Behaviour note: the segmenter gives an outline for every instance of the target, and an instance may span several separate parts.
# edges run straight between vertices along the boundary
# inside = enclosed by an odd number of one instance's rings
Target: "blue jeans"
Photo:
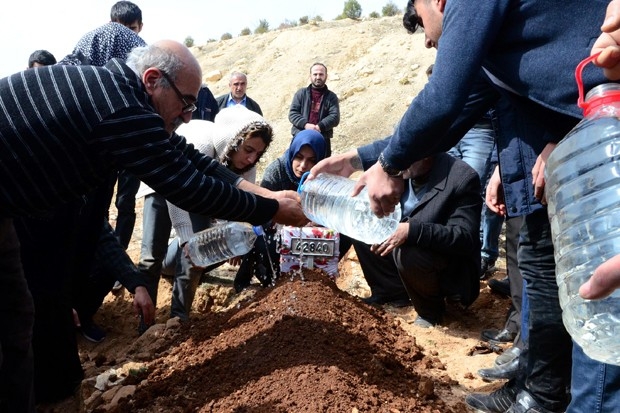
[[[495,141],[495,132],[489,120],[488,124],[480,124],[469,130],[460,141],[452,148],[447,152],[452,156],[462,160],[474,169],[479,175],[483,194],[489,177],[492,172],[491,156]],[[499,254],[499,237],[503,220],[502,218],[490,211],[483,202],[483,207],[481,219],[481,241],[482,245],[481,254],[482,258],[493,261],[496,260]]]
[[[140,257],[138,265],[139,271],[147,275],[150,283],[146,287],[154,304],[157,305],[157,291],[162,268],[163,261],[166,256],[171,229],[171,223],[165,198],[157,193],[153,193],[145,196],[143,211],[143,234]]]
[[[218,263],[206,268],[194,267],[185,255],[180,247],[176,239],[168,248],[168,254],[166,260],[166,265],[169,261],[171,256],[175,256],[175,265],[176,269],[174,278],[171,301],[171,317],[178,317],[184,321],[188,320],[195,294],[200,282],[203,273],[215,268],[224,263]],[[206,216],[190,213],[192,227],[192,231],[196,233],[205,229],[212,225],[212,219]]]
[[[526,299],[523,310],[522,336],[529,350],[520,355],[520,364],[526,366],[525,377],[525,387],[538,403],[545,408],[554,412],[563,412],[569,403],[568,393],[571,375],[571,360],[572,342],[562,322],[558,293],[558,288],[555,277],[555,265],[550,227],[546,208],[541,208],[523,217],[518,254],[518,264],[525,283]]]
[[[565,413],[604,413],[617,411],[620,406],[620,366],[601,363],[590,358],[586,355],[578,344],[573,343],[573,359],[571,392],[572,400]]]

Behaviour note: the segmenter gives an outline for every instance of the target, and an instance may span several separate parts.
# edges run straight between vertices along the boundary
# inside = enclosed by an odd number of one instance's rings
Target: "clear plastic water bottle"
[[[596,268],[602,263],[620,253],[620,84],[603,84],[591,90],[583,102],[580,74],[583,66],[579,65],[576,77],[580,86],[580,105],[584,110],[584,118],[553,150],[546,164],[546,192],[555,253],[557,283],[559,287],[560,304],[563,310],[563,321],[569,333],[589,357],[602,362],[620,365],[620,290],[603,300],[583,300],[578,293],[579,287],[590,278]]]
[[[356,182],[344,177],[323,173],[308,181],[302,181],[298,191],[300,195],[302,208],[305,214],[310,220],[339,232],[357,240],[369,244],[378,244],[382,242],[395,232],[401,218],[401,212],[400,205],[397,205],[395,211],[386,217],[380,218],[373,213],[370,207],[370,202],[366,187],[357,196],[350,197]]]
[[[261,226],[254,227],[247,223],[239,222],[226,222],[207,229],[197,233],[188,241],[188,250],[191,261],[196,265],[203,267],[230,259],[248,253],[252,248],[258,235],[263,235]]]

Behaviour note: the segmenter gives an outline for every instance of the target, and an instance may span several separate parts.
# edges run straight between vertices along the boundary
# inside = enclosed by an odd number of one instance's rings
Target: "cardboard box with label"
[[[315,268],[323,270],[330,278],[335,278],[338,274],[338,265],[340,234],[331,229],[322,227],[312,226],[303,227],[283,226],[280,231],[281,238],[280,245],[280,267],[282,273],[287,273],[298,270],[302,267],[310,269]]]

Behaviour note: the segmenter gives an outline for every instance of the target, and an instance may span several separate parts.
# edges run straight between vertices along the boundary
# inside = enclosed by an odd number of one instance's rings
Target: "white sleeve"
[[[189,212],[186,211],[178,207],[167,201],[168,210],[172,225],[176,233],[180,240],[180,244],[182,245],[190,239],[194,234],[192,228],[192,224]]]

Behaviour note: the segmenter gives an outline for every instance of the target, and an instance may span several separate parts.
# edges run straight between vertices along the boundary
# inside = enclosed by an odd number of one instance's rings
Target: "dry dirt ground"
[[[499,384],[483,382],[476,374],[477,369],[491,366],[496,355],[478,339],[482,329],[501,327],[510,301],[493,294],[482,281],[480,297],[470,308],[449,307],[444,324],[427,330],[410,324],[416,315],[412,309],[376,308],[365,305],[356,297],[369,295],[355,256],[351,252],[341,262],[336,283],[316,272],[283,276],[273,288],[265,289],[255,286],[238,295],[233,292],[231,279],[235,270],[225,265],[199,288],[190,323],[184,325],[168,320],[171,286],[169,280],[160,281],[157,324],[139,338],[129,294],[109,295],[95,320],[108,332],[106,340],[96,345],[78,337],[86,377],[76,397],[50,406],[40,406],[41,413],[101,412],[391,412],[466,412],[463,398],[468,392],[493,390]],[[434,51],[423,48],[423,34],[408,35],[401,26],[402,16],[374,20],[326,22],[212,43],[192,48],[204,68],[205,80],[216,95],[226,93],[228,73],[237,69],[249,74],[248,94],[260,103],[266,118],[274,127],[276,139],[259,166],[259,172],[282,152],[289,143],[288,105],[296,89],[308,84],[308,69],[314,61],[324,61],[329,69],[328,86],[340,96],[342,119],[333,141],[334,154],[388,135],[414,96],[420,91],[426,81],[424,70],[433,61]],[[141,203],[137,204],[138,219],[129,254],[137,262],[141,237]],[[496,278],[504,277],[504,260],[500,260]]]
[[[482,281],[479,299],[471,307],[449,306],[442,326],[424,329],[411,324],[417,315],[412,308],[399,309],[387,306],[377,308],[366,305],[359,298],[370,294],[352,249],[340,263],[336,281],[315,270],[283,275],[274,287],[263,288],[256,284],[240,294],[235,294],[232,283],[236,268],[225,265],[211,274],[199,288],[193,307],[192,320],[186,325],[168,319],[171,290],[171,280],[162,279],[159,288],[157,323],[139,338],[137,331],[138,322],[131,307],[131,296],[125,289],[118,295],[109,294],[95,321],[108,332],[104,342],[95,344],[78,337],[86,378],[75,397],[53,405],[38,406],[43,413],[103,412],[387,412],[413,412],[459,413],[467,411],[462,399],[468,392],[494,390],[498,384],[484,382],[475,374],[478,369],[491,366],[497,354],[479,339],[481,329],[502,327],[509,300],[493,294]],[[136,228],[129,255],[136,261],[140,240],[140,229]],[[500,257],[495,278],[505,277],[504,260]]]

